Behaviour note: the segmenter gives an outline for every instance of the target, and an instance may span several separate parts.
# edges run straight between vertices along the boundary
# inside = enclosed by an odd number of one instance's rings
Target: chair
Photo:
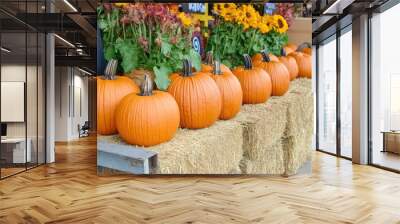
[[[85,121],[85,122],[81,127],[78,123],[78,126],[79,138],[84,137],[88,137],[89,135],[90,125],[89,121]]]

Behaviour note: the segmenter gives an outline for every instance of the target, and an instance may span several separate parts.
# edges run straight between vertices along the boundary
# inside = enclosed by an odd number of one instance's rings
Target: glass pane
[[[400,107],[399,103],[400,89],[400,64],[396,52],[400,51],[400,46],[391,44],[397,42],[400,37],[400,33],[392,27],[397,27],[397,24],[400,19],[400,5],[397,5],[392,8],[380,14],[378,14],[372,18],[372,78],[371,82],[372,86],[372,111],[371,115],[372,125],[372,163],[398,170],[400,170]]]
[[[38,48],[37,50],[38,42],[38,37],[36,32],[28,32],[27,35],[27,47],[28,51],[27,72],[27,93],[26,97],[27,109],[27,141],[29,145],[27,149],[31,151],[27,166],[29,167],[33,167],[37,165],[38,152],[38,141],[37,137],[38,129],[38,86],[38,69],[37,65],[38,61]]]
[[[340,89],[340,104],[341,134],[341,155],[347,157],[352,158],[352,32],[350,31],[343,34],[340,38],[340,60],[341,66]]]
[[[26,160],[30,161],[30,151],[25,149],[30,147],[26,140],[25,100],[26,82],[26,37],[25,33],[8,33],[3,32],[1,35],[1,46],[6,49],[1,51],[1,109],[2,135],[1,146],[2,172],[2,177],[8,176],[25,170]]]
[[[318,145],[319,149],[325,151],[332,153],[336,153],[336,43],[335,39],[319,47],[318,68],[318,101],[319,112],[318,116],[319,120],[318,125]]]
[[[46,58],[45,49],[45,34],[39,34],[38,37],[39,38],[38,43],[38,61],[39,59],[38,66],[38,164],[42,164],[45,163],[45,107],[45,62]]]

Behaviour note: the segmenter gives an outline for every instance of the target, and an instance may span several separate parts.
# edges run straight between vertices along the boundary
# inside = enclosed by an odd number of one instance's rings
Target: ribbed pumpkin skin
[[[242,103],[243,95],[241,86],[239,80],[233,74],[225,72],[221,72],[223,73],[219,75],[212,75],[211,77],[213,78],[219,89],[221,94],[221,112],[219,118],[222,120],[227,120],[232,118],[236,116],[236,115],[240,110]]]
[[[153,95],[149,96],[141,96],[136,93],[129,94],[122,99],[117,108],[115,114],[116,127],[121,138],[125,141],[130,144],[148,147],[168,141],[173,138],[179,126],[180,117],[178,105],[174,99],[169,93],[161,91],[153,91]]]
[[[294,52],[289,55],[290,56],[294,57],[297,63],[299,70],[299,77],[303,77],[311,79],[312,77],[312,60],[311,56],[301,52]]]
[[[312,54],[312,49],[310,48],[304,48],[302,51],[302,52],[311,56]]]
[[[251,59],[252,59],[252,63],[255,64],[261,61],[263,61],[263,57],[261,53],[258,53],[254,55]],[[270,53],[268,55],[271,61],[274,61],[279,62],[279,61],[278,57]]]
[[[103,135],[107,135],[116,134],[117,130],[115,124],[115,118],[114,116],[116,108],[122,98],[131,93],[137,93],[140,91],[139,88],[130,78],[122,76],[116,76],[115,80],[107,80],[100,78],[97,79],[97,133]]]
[[[291,48],[293,51],[296,51],[298,47],[297,45],[292,43],[288,43],[285,47]],[[289,54],[288,51],[287,53]]]
[[[288,54],[289,54],[295,51],[295,49],[290,48],[292,47],[284,46],[283,48],[287,55]]]
[[[206,64],[202,64],[201,69],[202,72],[207,73],[212,73],[213,69],[213,65]],[[221,70],[222,72],[227,73],[233,74],[231,70],[226,65],[222,64],[220,64]]]
[[[280,62],[284,64],[289,72],[290,76],[290,80],[293,80],[297,78],[299,71],[297,63],[294,57],[290,56],[281,56],[283,57],[279,57]]]
[[[179,107],[180,115],[180,125],[182,128],[197,129],[208,127],[214,123],[219,117],[221,110],[221,96],[218,87],[211,77],[205,73],[195,73],[191,76],[185,78],[178,74],[172,74],[173,78],[168,88],[168,92],[174,97]]]
[[[263,70],[264,69],[254,67],[251,69],[247,69],[243,67],[238,67],[233,70],[233,72],[238,79],[241,85],[243,93],[243,104],[257,104],[266,102],[270,98],[272,91],[271,79],[268,73]]]
[[[270,75],[272,84],[272,96],[281,96],[285,94],[288,91],[290,82],[290,76],[289,72],[285,66],[285,65],[280,62],[271,61],[269,62],[259,62],[254,65],[263,69]]]

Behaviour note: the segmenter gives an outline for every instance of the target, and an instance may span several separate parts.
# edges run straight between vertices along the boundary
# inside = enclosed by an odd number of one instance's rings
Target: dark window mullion
[[[341,77],[340,48],[340,38],[341,34],[340,30],[337,30],[336,35],[336,153],[340,158],[341,156],[341,112],[340,108],[341,98],[341,91],[340,87],[341,81]]]
[[[24,106],[24,110],[25,130],[25,169],[26,171],[28,167],[27,164],[27,160],[28,156],[27,155],[28,143],[27,139],[28,137],[27,133],[28,131],[27,126],[28,122],[27,117],[27,84],[28,78],[27,74],[28,70],[27,68],[28,64],[28,49],[27,51],[28,45],[28,27],[26,23],[25,24],[25,85],[24,92],[25,90],[24,97],[25,95]],[[27,0],[25,2],[25,21],[27,21]]]
[[[315,83],[316,82],[315,86],[316,86],[316,107],[316,145],[316,149],[319,149],[319,44],[317,44],[315,50],[316,57],[315,61],[316,65],[315,71],[316,71],[315,77],[316,79]]]

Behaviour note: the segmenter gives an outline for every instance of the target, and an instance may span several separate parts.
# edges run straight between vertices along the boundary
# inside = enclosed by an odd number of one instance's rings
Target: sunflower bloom
[[[192,21],[190,17],[189,17],[183,12],[180,13],[176,16],[179,18],[183,25],[187,27],[192,25]]]
[[[240,8],[240,9],[243,13],[239,19],[239,24],[243,25],[245,29],[249,28],[250,27],[256,28],[258,25],[259,18],[260,16],[258,12],[250,5],[242,5]]]
[[[288,25],[285,19],[280,15],[275,15],[273,16],[273,20],[274,20],[277,27],[276,26],[276,31],[280,33],[285,33],[288,29]]]
[[[114,2],[115,6],[123,8],[127,6],[129,3],[115,3]]]
[[[214,12],[218,14],[220,14],[223,8],[223,5],[225,4],[221,3],[216,3],[218,4],[214,4],[213,9]]]

